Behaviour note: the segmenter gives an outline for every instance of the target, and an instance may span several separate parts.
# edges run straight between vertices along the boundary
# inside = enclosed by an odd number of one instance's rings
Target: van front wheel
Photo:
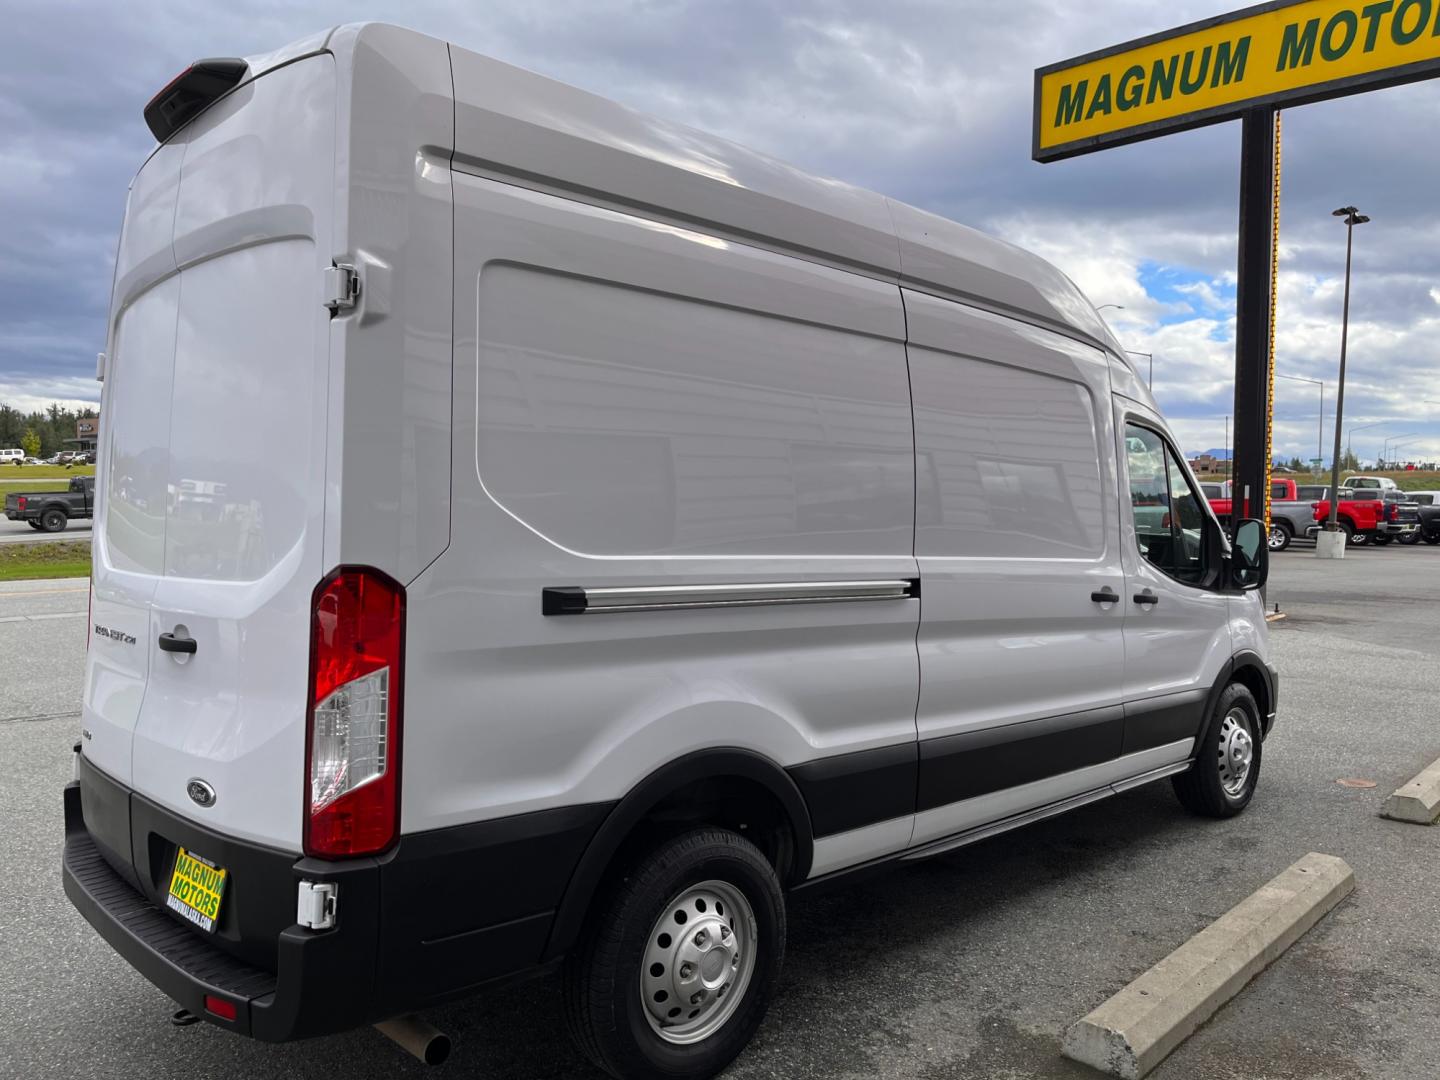
[[[564,975],[567,1022],[578,1047],[599,1067],[621,1080],[698,1080],[716,1075],[747,1045],[763,1018],[780,971],[785,943],[785,906],[777,875],[760,851],[740,835],[723,829],[702,827],[664,841],[639,860],[628,873],[616,877],[594,907],[579,944],[567,960]]]
[[[1248,688],[1238,682],[1229,684],[1221,695],[1196,746],[1195,760],[1190,769],[1172,779],[1177,797],[1188,810],[1199,815],[1217,818],[1233,817],[1243,811],[1253,796],[1261,766],[1262,744],[1260,712],[1254,697]]]

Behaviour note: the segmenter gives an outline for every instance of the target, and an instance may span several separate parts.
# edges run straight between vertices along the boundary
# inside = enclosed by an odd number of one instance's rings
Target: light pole
[[[1348,320],[1350,301],[1353,242],[1353,228],[1370,220],[1368,216],[1360,214],[1355,206],[1346,206],[1334,211],[1332,215],[1344,218],[1347,229],[1347,239],[1344,296],[1342,314],[1342,330],[1337,395],[1334,449],[1328,518],[1325,524],[1326,531],[1333,533],[1338,530],[1338,497],[1340,469],[1341,436],[1343,413],[1348,337]],[[1322,548],[1317,544],[1317,555]]]
[[[1421,441],[1421,437],[1410,438],[1403,436],[1399,438],[1408,440],[1404,442],[1394,442],[1390,450],[1398,454],[1398,450],[1404,445],[1409,445],[1414,442]],[[1388,463],[1388,452],[1385,459]]]
[[[1124,306],[1116,303],[1109,303],[1100,305],[1096,309],[1097,312],[1102,311],[1107,308],[1114,308],[1118,310],[1124,310]]]
[[[1382,421],[1369,424],[1351,427],[1348,431],[1346,445],[1347,454],[1353,450],[1353,432],[1383,426],[1391,421]]]
[[[1302,381],[1316,385],[1320,387],[1320,411],[1317,441],[1317,472],[1323,462],[1323,431],[1324,409],[1324,382],[1320,380],[1285,375],[1276,373],[1276,377],[1294,381]]]
[[[1125,350],[1129,355],[1146,357],[1149,362],[1147,381],[1147,387],[1153,388],[1153,354],[1149,352],[1143,352],[1135,350]]]
[[[1382,448],[1381,463],[1388,461],[1391,444],[1401,440],[1410,438],[1418,435],[1420,433],[1406,433],[1399,436],[1393,436],[1385,438],[1382,442]]]

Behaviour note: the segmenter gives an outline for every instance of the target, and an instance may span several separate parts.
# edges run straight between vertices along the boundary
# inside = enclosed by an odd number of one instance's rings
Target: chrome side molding
[[[566,615],[804,604],[909,599],[919,596],[919,579],[886,579],[882,580],[861,580],[590,588],[579,586],[545,587],[542,592],[542,614],[547,615]]]

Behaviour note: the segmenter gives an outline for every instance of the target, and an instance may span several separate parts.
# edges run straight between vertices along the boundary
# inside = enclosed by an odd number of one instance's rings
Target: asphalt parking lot
[[[758,1039],[727,1074],[740,1080],[776,1077],[1014,1078],[1095,1076],[1058,1055],[1064,1028],[1309,850],[1339,855],[1357,872],[1357,891],[1151,1074],[1159,1080],[1433,1077],[1440,1059],[1440,830],[1385,821],[1376,815],[1385,796],[1440,754],[1434,686],[1440,667],[1440,547],[1352,551],[1342,563],[1321,562],[1300,546],[1274,558],[1269,596],[1289,617],[1273,626],[1274,653],[1284,681],[1277,729],[1265,746],[1259,791],[1245,816],[1218,824],[1186,816],[1163,782],[952,854],[792,903],[789,953],[778,999]],[[173,1006],[109,950],[67,904],[59,882],[60,790],[69,777],[84,654],[85,583],[62,581],[0,585],[0,759],[7,763],[0,793],[0,1006],[0,1077],[405,1077],[427,1071],[371,1030],[286,1047],[259,1045],[202,1025],[177,1030],[166,1023]],[[426,1014],[457,1040],[454,1056],[439,1074],[459,1078],[597,1078],[565,1039],[553,980]],[[1341,778],[1374,781],[1374,788],[1341,786]]]

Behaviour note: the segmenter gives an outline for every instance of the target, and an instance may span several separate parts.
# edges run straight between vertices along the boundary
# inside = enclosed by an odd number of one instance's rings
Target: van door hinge
[[[296,921],[301,927],[314,930],[332,929],[336,924],[338,886],[333,883],[315,883],[301,880],[298,886],[298,893]]]
[[[325,294],[324,305],[334,314],[351,309],[356,305],[360,294],[360,276],[354,265],[342,264],[335,264],[325,270]]]

